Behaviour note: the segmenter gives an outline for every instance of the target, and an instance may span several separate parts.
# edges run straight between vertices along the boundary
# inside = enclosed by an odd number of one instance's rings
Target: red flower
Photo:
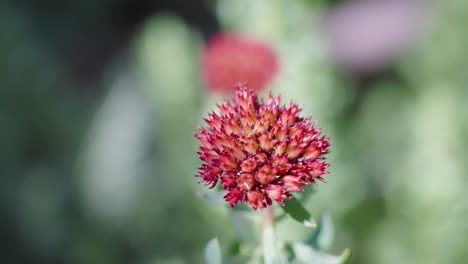
[[[255,93],[245,85],[237,85],[235,91],[234,105],[228,100],[218,106],[221,114],[210,113],[206,121],[208,128],[200,128],[200,133],[195,135],[202,143],[198,153],[203,163],[197,176],[212,189],[221,180],[223,190],[228,190],[225,199],[233,208],[238,202],[245,203],[250,203],[253,209],[264,208],[271,205],[273,200],[277,201],[280,205],[284,205],[283,201],[292,197],[291,192],[303,192],[302,187],[314,183],[316,179],[325,182],[321,175],[328,173],[326,169],[329,165],[325,160],[324,154],[328,153],[331,142],[327,137],[321,135],[320,129],[315,128],[316,122],[308,118],[298,117],[301,110],[296,104],[291,103],[288,107],[280,105],[280,97],[275,98],[270,95],[268,102],[259,101]]]
[[[257,91],[263,89],[273,78],[278,70],[278,66],[276,57],[272,50],[265,44],[233,34],[219,33],[212,38],[205,47],[202,56],[203,75],[206,85],[213,90],[220,90],[226,92],[230,92],[235,84],[239,82],[247,82],[251,88]]]

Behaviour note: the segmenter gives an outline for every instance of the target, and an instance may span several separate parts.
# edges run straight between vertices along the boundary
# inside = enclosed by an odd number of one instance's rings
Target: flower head
[[[256,94],[245,85],[237,85],[235,91],[234,104],[227,100],[219,106],[219,114],[212,112],[205,120],[209,128],[200,128],[200,132],[194,136],[201,141],[199,156],[203,163],[197,176],[208,186],[213,189],[219,181],[227,192],[224,198],[233,208],[238,202],[249,203],[253,209],[269,207],[274,199],[281,205],[284,205],[283,201],[292,197],[291,192],[303,192],[303,187],[319,180],[325,182],[321,175],[328,173],[326,170],[329,164],[325,162],[324,154],[328,153],[331,142],[328,138],[322,135],[320,129],[315,128],[316,122],[308,118],[299,117],[300,109],[297,105],[292,103],[288,106],[280,106],[280,98],[271,96],[266,103],[257,99]]]
[[[219,33],[210,40],[205,47],[202,56],[202,61],[203,75],[207,86],[212,89],[228,92],[232,91],[232,87],[239,82],[248,82],[250,87],[257,91],[263,89],[273,78],[278,70],[278,66],[276,57],[273,51],[264,43],[258,42],[238,35],[223,33]]]

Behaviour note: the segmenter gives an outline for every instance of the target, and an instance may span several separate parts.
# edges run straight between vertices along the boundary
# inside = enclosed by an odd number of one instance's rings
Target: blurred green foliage
[[[237,242],[239,236],[253,240],[239,228],[245,219],[225,208],[206,204],[195,194],[204,189],[193,176],[199,163],[196,153],[197,143],[193,136],[202,119],[222,97],[205,90],[200,77],[199,57],[203,43],[202,29],[195,27],[175,14],[158,13],[147,19],[132,33],[129,44],[113,58],[102,79],[91,84],[71,78],[63,65],[67,63],[37,32],[32,14],[4,4],[0,10],[0,103],[0,198],[2,241],[1,263],[203,263],[203,250],[209,239],[218,235],[223,255],[233,251],[246,251]],[[315,218],[328,212],[334,223],[335,242],[329,250],[337,256],[346,246],[353,249],[352,263],[466,263],[468,236],[468,180],[468,103],[468,54],[464,51],[468,44],[468,4],[465,0],[434,1],[426,6],[429,12],[424,31],[409,49],[378,73],[359,74],[336,67],[330,58],[321,26],[328,9],[347,1],[240,1],[220,0],[208,5],[223,29],[261,38],[277,50],[282,71],[270,88],[287,102],[293,100],[304,107],[304,115],[313,115],[325,132],[334,140],[328,184],[320,184],[307,199],[306,206]],[[314,232],[289,219],[283,219],[278,226],[278,236],[287,241],[307,241]],[[73,42],[68,37],[73,28],[63,26],[54,37],[64,42]],[[113,1],[107,1],[95,6],[95,13],[104,14]],[[62,25],[85,23],[85,13],[82,18],[78,15]],[[92,9],[89,2],[79,10]]]

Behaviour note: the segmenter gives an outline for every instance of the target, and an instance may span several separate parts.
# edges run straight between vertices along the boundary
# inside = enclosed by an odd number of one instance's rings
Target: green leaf
[[[312,219],[310,214],[295,197],[292,197],[292,198],[285,201],[285,206],[282,207],[284,211],[297,221],[303,224],[307,227],[311,227],[312,228],[316,227],[316,224],[313,219]]]
[[[233,241],[232,241],[228,247],[227,256],[232,257],[239,255],[241,247],[241,242],[237,240]]]
[[[293,243],[292,246],[295,256],[294,263],[309,264],[307,263],[326,264],[344,264],[348,263],[351,255],[351,250],[347,249],[339,256],[334,256],[317,250],[305,244],[299,243]]]
[[[334,233],[334,229],[330,214],[323,214],[320,219],[320,221],[317,229],[310,240],[306,242],[318,249],[322,250],[326,250],[329,249],[333,241]]]
[[[294,258],[297,262],[302,263],[323,263],[323,261],[322,261],[326,256],[327,255],[321,252],[320,252],[305,244],[299,243],[293,243],[292,246],[295,258]]]
[[[292,244],[290,242],[286,242],[284,245],[284,249],[283,247],[284,252],[288,259],[289,260],[295,259],[295,254]]]
[[[340,255],[338,264],[347,264],[349,261],[351,257],[352,253],[350,249],[348,248],[346,248],[341,255]]]
[[[205,261],[206,264],[221,264],[221,252],[219,243],[218,238],[215,237],[209,241],[204,251]]]
[[[305,187],[304,192],[295,194],[295,197],[301,202],[306,202],[312,194],[316,193],[317,192],[314,186],[308,186],[308,188],[306,188]]]

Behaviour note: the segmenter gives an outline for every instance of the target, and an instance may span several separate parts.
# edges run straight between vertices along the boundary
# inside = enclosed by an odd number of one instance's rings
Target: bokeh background
[[[202,263],[202,251],[208,239],[218,236],[224,249],[236,238],[237,233],[226,209],[215,208],[198,199],[196,193],[204,189],[193,176],[200,163],[196,156],[197,143],[193,136],[203,118],[223,96],[206,90],[201,77],[200,56],[204,43],[216,32],[225,31],[254,37],[268,43],[279,56],[281,71],[268,87],[288,101],[293,100],[304,107],[304,114],[313,115],[323,129],[334,140],[328,184],[321,184],[307,202],[307,208],[316,216],[328,211],[334,223],[336,238],[330,253],[336,254],[349,246],[353,251],[352,264],[466,263],[468,258],[468,51],[468,2],[464,0],[351,0],[347,1],[329,0],[222,0],[172,1],[168,0],[34,1],[17,0],[0,2],[0,203],[1,263],[152,263]],[[300,241],[309,235],[301,225],[284,220],[278,226],[280,238]]]

